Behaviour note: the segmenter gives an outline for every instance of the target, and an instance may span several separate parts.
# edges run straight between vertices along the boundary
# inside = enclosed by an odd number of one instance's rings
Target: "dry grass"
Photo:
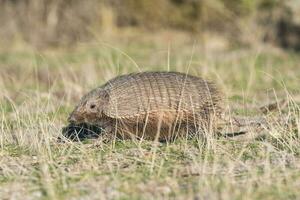
[[[0,134],[0,199],[165,199],[169,198],[188,199],[298,199],[300,182],[299,106],[297,101],[299,90],[299,59],[298,55],[284,53],[277,50],[262,48],[251,50],[242,50],[214,51],[182,36],[163,32],[159,38],[145,37],[138,40],[134,37],[120,40],[116,39],[91,45],[81,45],[78,49],[71,51],[59,51],[37,52],[30,49],[21,49],[7,52],[2,50],[0,54],[1,125]],[[233,113],[245,115],[256,115],[260,113],[254,108],[285,97],[289,100],[289,106],[280,113],[293,122],[283,125],[274,123],[271,128],[263,131],[264,137],[259,139],[239,140],[211,138],[207,140],[195,139],[187,141],[183,140],[162,144],[149,141],[138,142],[134,141],[117,141],[106,143],[96,140],[75,143],[69,142],[61,144],[56,141],[66,120],[68,113],[83,94],[96,86],[117,75],[140,70],[173,70],[185,72],[215,80],[226,93]],[[273,113],[268,119],[277,115]]]

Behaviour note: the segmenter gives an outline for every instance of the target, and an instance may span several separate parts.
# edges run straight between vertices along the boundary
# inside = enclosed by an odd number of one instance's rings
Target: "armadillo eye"
[[[93,109],[97,106],[95,104],[91,104],[90,107],[90,109]]]

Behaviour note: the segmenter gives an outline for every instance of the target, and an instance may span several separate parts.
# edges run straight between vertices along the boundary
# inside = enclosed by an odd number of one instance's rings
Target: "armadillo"
[[[214,131],[217,125],[218,121],[222,116],[224,112],[223,94],[214,83],[195,76],[177,72],[140,72],[119,76],[112,79],[103,85],[89,92],[83,97],[70,115],[68,121],[73,124],[78,124],[85,123],[99,126],[104,129],[105,134],[118,136],[125,139],[130,138],[138,138],[154,140],[166,140],[182,136],[188,136],[203,133],[209,133]]]

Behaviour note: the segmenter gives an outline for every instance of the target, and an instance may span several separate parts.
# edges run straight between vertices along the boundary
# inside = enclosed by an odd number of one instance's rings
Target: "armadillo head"
[[[71,113],[68,119],[70,123],[78,124],[82,123],[95,124],[101,119],[104,107],[107,105],[108,101],[108,97],[107,93],[102,89],[98,88],[85,95],[80,101],[80,102]]]

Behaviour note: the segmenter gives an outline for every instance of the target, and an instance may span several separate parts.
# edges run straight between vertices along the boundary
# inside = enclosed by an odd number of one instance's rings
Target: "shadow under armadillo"
[[[83,123],[81,124],[70,124],[62,128],[62,135],[58,137],[57,141],[62,143],[66,141],[79,142],[83,141],[87,139],[96,139],[101,137],[105,135],[104,133],[104,129],[101,127],[94,125]],[[225,133],[221,133],[217,132],[218,139],[220,137],[234,137],[239,135],[246,134],[246,132],[242,131],[236,131],[238,132]],[[174,141],[175,139],[174,137],[173,139],[167,140],[159,140],[159,142],[164,143],[168,141]],[[187,138],[189,138],[189,139],[193,138],[192,136]],[[120,136],[117,138],[122,139]],[[140,138],[135,138],[138,139]]]
[[[64,142],[65,140],[78,141],[82,141],[86,139],[95,139],[100,137],[103,133],[103,128],[99,127],[99,126],[87,124],[86,123],[76,124],[72,124],[72,123],[62,128],[62,137],[58,137],[58,142]]]

